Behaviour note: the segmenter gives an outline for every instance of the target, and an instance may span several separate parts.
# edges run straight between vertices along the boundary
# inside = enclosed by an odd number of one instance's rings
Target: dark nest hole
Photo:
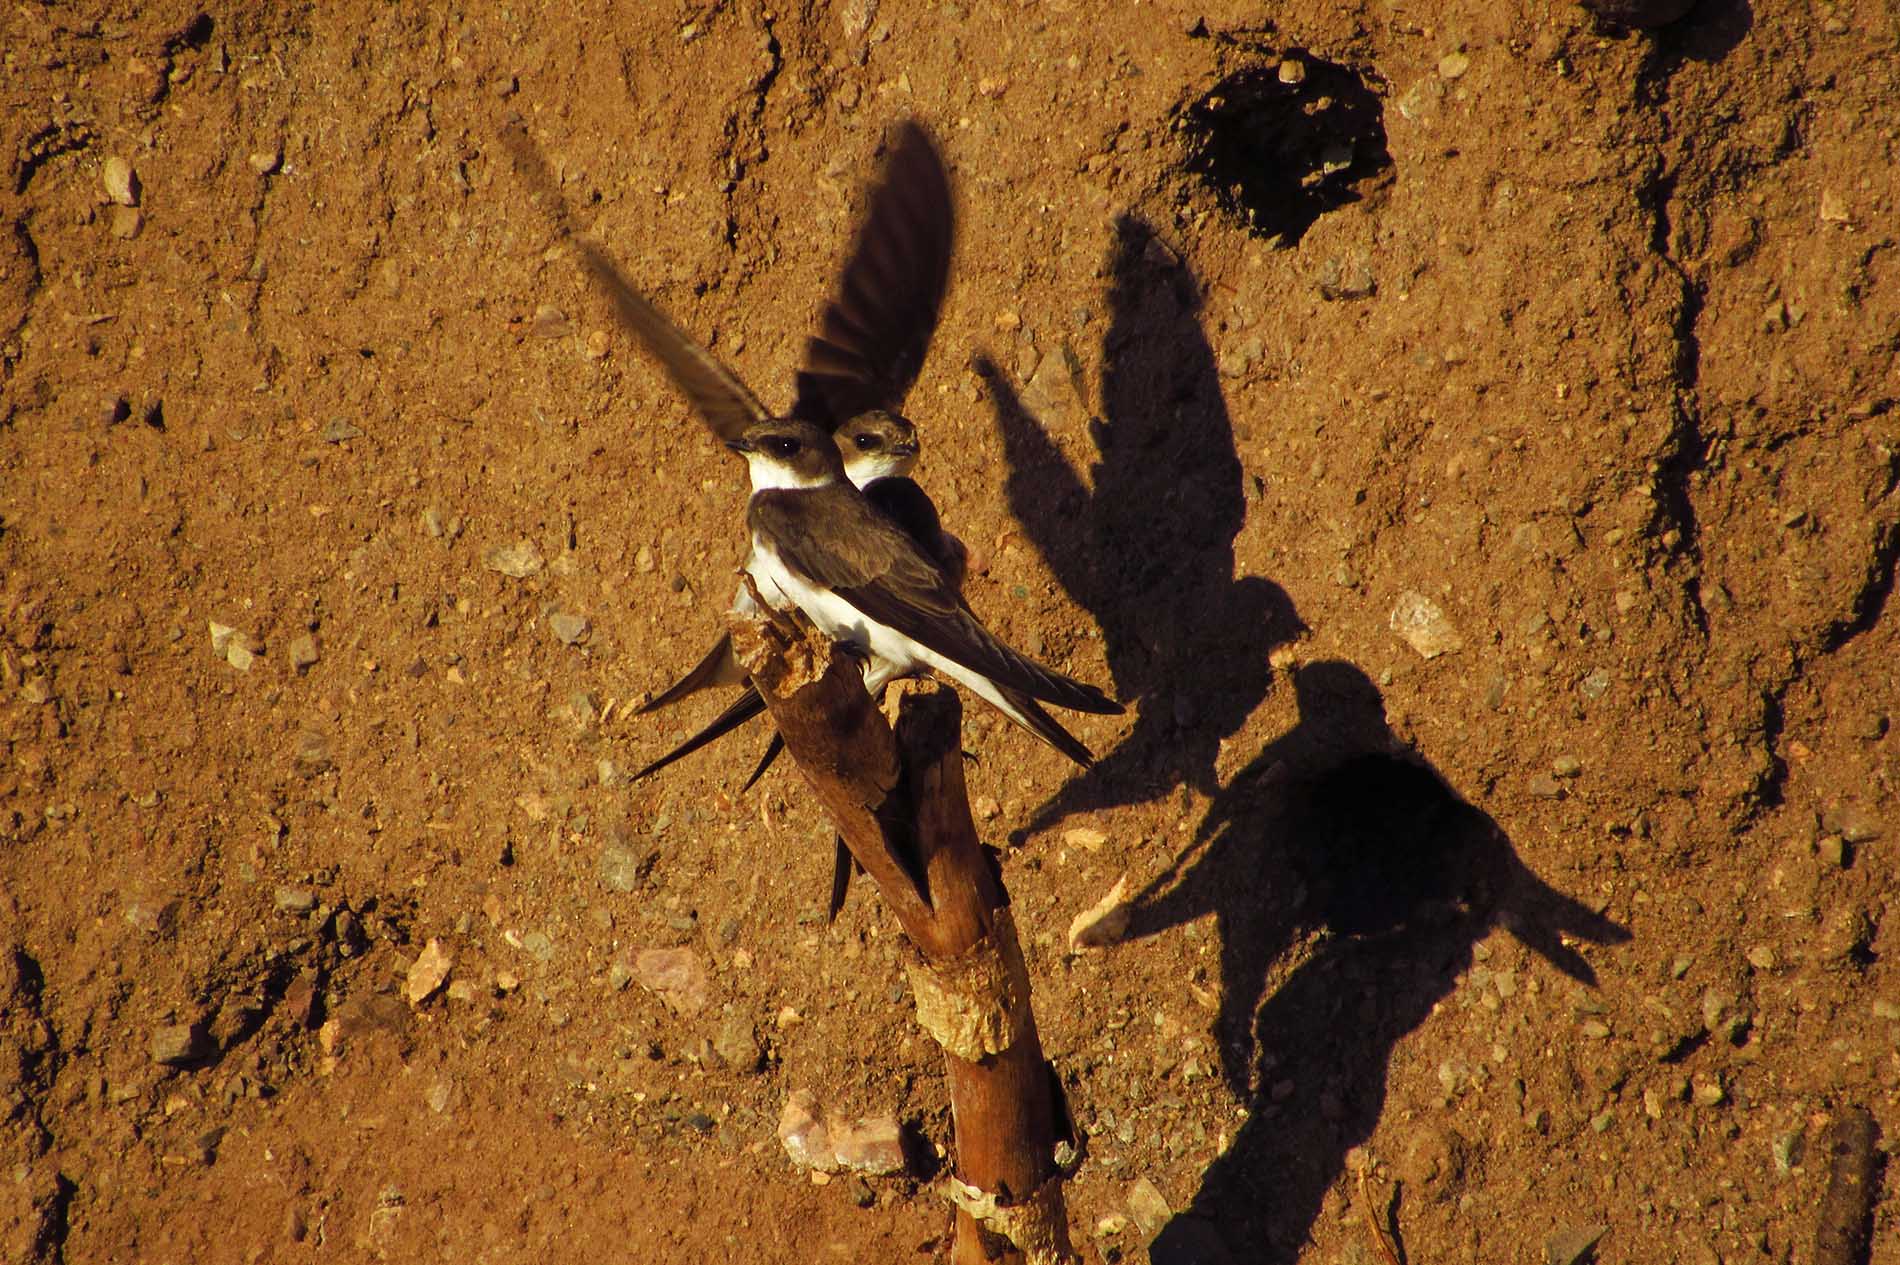
[[[1322,214],[1357,200],[1389,179],[1393,167],[1383,121],[1384,81],[1375,74],[1314,57],[1302,49],[1293,49],[1276,59],[1232,73],[1184,111],[1184,125],[1189,153],[1186,169],[1203,180],[1253,234],[1292,247]]]
[[[1321,920],[1335,933],[1351,936],[1377,935],[1426,923],[1452,921],[1488,901],[1489,866],[1497,829],[1487,816],[1454,795],[1431,769],[1387,754],[1365,754],[1352,757],[1308,781],[1296,800],[1292,834],[1299,840],[1305,878]]]

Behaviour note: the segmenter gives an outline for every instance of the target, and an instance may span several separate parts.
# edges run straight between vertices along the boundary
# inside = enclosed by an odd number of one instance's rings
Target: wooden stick
[[[952,1261],[959,1265],[1023,1262],[1040,1265],[1074,1261],[1054,1151],[1056,1120],[1051,1083],[1031,1011],[1029,980],[1001,879],[977,838],[963,778],[959,700],[952,689],[925,685],[902,696],[895,735],[865,691],[857,663],[809,628],[790,629],[783,619],[734,619],[734,649],[770,711],[793,759],[900,923],[915,952],[907,965],[922,1027],[944,1047],[956,1142],[957,1172],[947,1185],[959,1212]]]

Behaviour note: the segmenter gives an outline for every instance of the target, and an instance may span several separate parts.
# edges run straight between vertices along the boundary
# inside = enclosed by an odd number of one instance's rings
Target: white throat
[[[861,489],[869,483],[880,478],[908,476],[916,463],[916,455],[899,456],[888,452],[881,452],[874,455],[860,455],[846,461],[846,475],[854,485]]]
[[[792,467],[767,455],[749,452],[747,459],[752,491],[809,489],[827,486],[835,481],[828,471],[811,476],[804,475]]]

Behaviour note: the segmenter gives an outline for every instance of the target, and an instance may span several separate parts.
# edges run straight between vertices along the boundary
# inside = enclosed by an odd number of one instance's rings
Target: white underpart
[[[875,697],[889,680],[936,671],[962,684],[1025,727],[1033,729],[987,677],[940,654],[893,629],[875,621],[831,591],[816,586],[787,568],[772,547],[755,534],[747,568],[765,602],[778,611],[798,607],[833,641],[848,642],[869,654],[864,669],[867,687]]]
[[[908,476],[916,463],[916,454],[898,455],[886,450],[870,453],[859,452],[854,448],[845,452],[845,468],[848,479],[860,489],[878,478]]]

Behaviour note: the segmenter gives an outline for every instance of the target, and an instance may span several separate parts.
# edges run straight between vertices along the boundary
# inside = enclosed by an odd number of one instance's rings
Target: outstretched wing
[[[617,315],[659,362],[674,386],[685,396],[720,440],[731,440],[770,416],[758,399],[733,372],[683,332],[625,279],[599,246],[578,236],[573,240],[587,273],[612,303]]]
[[[762,713],[766,709],[763,700],[754,688],[749,685],[739,697],[701,730],[675,748],[633,774],[628,781],[638,781],[703,747]]]
[[[670,379],[722,441],[735,438],[751,425],[770,417],[757,398],[735,374],[690,338],[628,281],[604,250],[579,233],[573,210],[518,115],[505,122],[501,135],[517,171],[544,203],[561,236],[573,244],[589,277],[610,302],[619,318],[659,361]]]
[[[833,429],[872,407],[897,411],[923,364],[946,291],[954,236],[955,214],[947,171],[934,141],[921,124],[909,119],[897,129],[880,181],[869,195],[865,219],[840,277],[836,293],[823,312],[818,333],[808,341],[791,414]]]

